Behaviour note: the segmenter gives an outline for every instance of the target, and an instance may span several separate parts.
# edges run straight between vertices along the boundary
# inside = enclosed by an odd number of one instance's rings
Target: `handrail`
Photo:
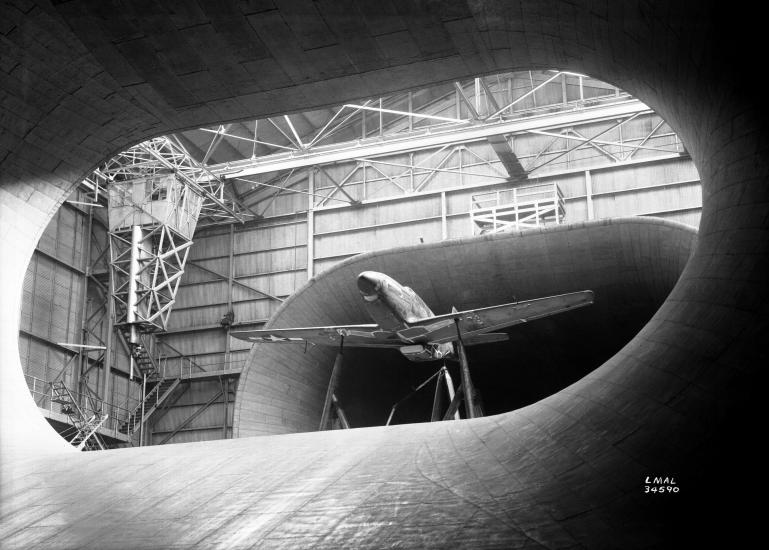
[[[79,407],[84,414],[89,415],[106,413],[110,417],[103,427],[116,432],[121,423],[130,416],[131,410],[120,405],[108,403],[102,400],[97,400],[92,396],[85,393],[73,391],[65,387],[74,404]],[[25,374],[30,391],[39,408],[45,409],[52,413],[61,413],[60,409],[55,409],[53,398],[53,388],[54,382],[47,381],[31,375]]]
[[[560,225],[565,215],[565,201],[561,190],[557,183],[540,184],[504,189],[472,195],[470,199],[470,218],[474,233],[478,229],[481,234],[516,229],[534,228],[553,222]]]

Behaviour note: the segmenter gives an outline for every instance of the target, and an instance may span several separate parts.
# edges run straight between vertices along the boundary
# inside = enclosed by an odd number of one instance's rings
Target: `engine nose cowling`
[[[381,280],[381,275],[378,273],[370,271],[366,271],[361,273],[358,277],[357,284],[359,290],[361,294],[367,301],[371,301],[377,299],[382,285]]]

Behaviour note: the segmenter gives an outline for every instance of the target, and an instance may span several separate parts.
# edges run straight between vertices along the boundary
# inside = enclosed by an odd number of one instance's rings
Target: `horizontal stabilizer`
[[[506,341],[510,338],[507,333],[483,333],[469,336],[463,338],[463,343],[467,346],[471,346],[475,345]]]

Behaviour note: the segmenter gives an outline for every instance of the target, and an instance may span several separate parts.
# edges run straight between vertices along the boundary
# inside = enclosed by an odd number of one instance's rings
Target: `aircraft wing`
[[[410,324],[409,329],[398,331],[401,336],[417,341],[432,343],[446,343],[458,339],[454,319],[458,320],[462,336],[471,341],[473,336],[493,331],[589,305],[593,303],[593,291],[586,290],[577,292],[494,306],[446,314],[420,320]]]
[[[331,346],[338,346],[344,335],[344,347],[399,347],[405,345],[394,332],[382,330],[377,324],[364,324],[362,325],[345,325],[316,327],[284,328],[238,331],[230,332],[233,337],[253,343],[307,343]]]

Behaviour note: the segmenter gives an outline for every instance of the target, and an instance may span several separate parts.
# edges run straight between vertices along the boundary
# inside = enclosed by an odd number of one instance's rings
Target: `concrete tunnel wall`
[[[269,323],[270,327],[313,326],[370,323],[355,282],[360,271],[383,271],[416,291],[437,314],[449,312],[453,306],[463,310],[587,289],[595,291],[595,305],[509,329],[509,342],[468,348],[474,382],[480,391],[487,414],[506,412],[540,400],[578,380],[621,349],[646,323],[667,297],[692,253],[697,232],[684,225],[653,218],[623,218],[425,244],[363,254],[347,260],[309,281],[281,306]],[[234,428],[238,437],[317,430],[336,348],[290,344],[255,344],[238,386]],[[383,425],[393,404],[430,376],[442,363],[412,363],[395,350],[346,349],[337,395],[353,427]],[[433,387],[402,404],[393,420],[397,423],[429,420]],[[456,385],[459,381],[457,366],[448,364]]]
[[[672,534],[738,546],[760,532],[762,523],[744,499],[764,470],[755,447],[765,389],[758,379],[769,336],[769,214],[769,126],[747,53],[761,50],[761,19],[714,2],[538,0],[381,4],[385,16],[317,4],[337,42],[324,50],[292,39],[292,7],[225,2],[173,12],[160,5],[151,13],[132,3],[40,2],[6,3],[2,9],[2,136],[0,140],[0,312],[0,458],[4,547],[163,547],[219,544],[234,547],[446,546],[485,547],[658,547],[670,545]],[[647,103],[671,124],[691,154],[703,181],[703,211],[697,248],[670,296],[638,335],[606,363],[570,387],[519,411],[471,421],[282,436],[82,454],[69,452],[38,413],[25,388],[17,349],[19,301],[25,268],[47,222],[75,183],[106,157],[142,139],[179,129],[309,108],[501,70],[553,67],[581,72],[619,86]],[[680,499],[642,495],[644,475],[675,475],[683,488]],[[400,53],[381,53],[374,33],[385,27],[407,39]],[[393,28],[396,9],[406,14]],[[738,38],[723,35],[738,28]]]

